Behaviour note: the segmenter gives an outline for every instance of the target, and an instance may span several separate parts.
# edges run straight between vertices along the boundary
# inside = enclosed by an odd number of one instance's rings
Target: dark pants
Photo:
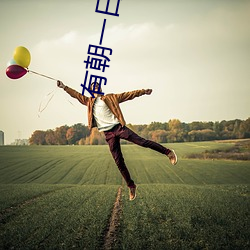
[[[120,139],[124,139],[128,141],[132,142],[140,146],[153,149],[154,150],[166,155],[172,151],[164,147],[158,143],[148,140],[145,139],[139,136],[131,130],[125,126],[123,128],[120,123],[110,130],[108,131],[104,131],[107,143],[109,144],[110,150],[113,157],[118,168],[126,182],[128,187],[132,187],[135,186],[134,182],[131,178],[128,170],[124,161],[123,155],[122,155],[120,143]]]

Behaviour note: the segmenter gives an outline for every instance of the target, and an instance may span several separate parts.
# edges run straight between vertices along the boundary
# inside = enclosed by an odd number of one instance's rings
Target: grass
[[[122,222],[122,234],[119,249],[245,249],[249,246],[249,210],[250,202],[246,195],[249,195],[249,186],[237,186],[218,185],[214,186],[172,185],[154,184],[156,185],[140,185],[138,191],[140,198],[133,204],[124,199],[124,204]],[[133,209],[135,205],[137,209]]]
[[[244,140],[240,141],[235,141],[235,143],[230,147],[222,148],[218,148],[210,150],[205,150],[204,152],[200,153],[201,152],[196,153],[192,153],[187,155],[188,158],[208,159],[221,159],[240,160],[244,160],[249,161],[250,159],[250,140]]]
[[[103,186],[82,186],[76,185],[74,186],[61,188],[55,190],[52,186],[50,192],[42,193],[27,202],[15,207],[10,211],[5,211],[2,216],[1,220],[0,235],[0,249],[42,249],[46,248],[55,249],[70,249],[74,248],[87,249],[100,249],[103,243],[103,235],[107,221],[108,221],[115,197],[118,186],[107,185]],[[32,186],[34,191],[42,189],[40,185],[37,184]],[[18,184],[21,193],[25,192],[26,188]],[[41,185],[47,190],[48,186]]]
[[[0,183],[32,183],[55,184],[120,184],[121,180],[120,176],[116,169],[115,165],[106,146],[81,146],[77,147],[69,146],[37,146],[31,147],[27,146],[21,147],[6,146],[0,148]]]
[[[114,243],[113,249],[250,249],[250,200],[249,196],[250,182],[250,169],[249,161],[187,159],[186,155],[192,153],[200,153],[206,150],[224,149],[232,147],[232,142],[200,142],[190,143],[166,144],[177,151],[179,162],[177,166],[171,166],[166,157],[148,149],[141,148],[135,145],[123,145],[124,158],[133,178],[139,186],[137,198],[134,202],[128,201],[128,191],[123,183],[122,202],[122,212],[117,233],[117,239]],[[118,189],[122,184],[121,176],[110,154],[108,146],[48,146],[20,147],[6,146],[0,148],[0,249],[102,249],[106,232]]]

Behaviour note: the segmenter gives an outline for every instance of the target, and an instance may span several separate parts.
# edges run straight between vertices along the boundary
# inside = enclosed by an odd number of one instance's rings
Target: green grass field
[[[229,147],[233,144],[226,142],[199,142],[197,143],[188,143],[168,144],[167,146],[176,150],[179,160],[177,166],[171,166],[166,156],[150,150],[133,145],[122,145],[125,160],[132,176],[138,186],[137,199],[131,203],[128,199],[128,191],[106,145],[102,146],[32,146],[22,147],[8,146],[0,147],[0,249],[103,249],[105,244],[105,238],[119,186],[122,186],[121,211],[112,249],[250,249],[250,161],[214,160],[204,160],[188,159],[184,156],[190,153],[197,153],[212,149]]]

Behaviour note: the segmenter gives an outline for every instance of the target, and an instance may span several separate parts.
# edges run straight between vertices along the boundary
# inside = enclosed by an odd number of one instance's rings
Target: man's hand
[[[146,89],[145,92],[145,94],[150,95],[152,93],[152,89]]]
[[[60,88],[63,88],[64,90],[65,86],[62,81],[58,80],[57,82],[57,86]]]

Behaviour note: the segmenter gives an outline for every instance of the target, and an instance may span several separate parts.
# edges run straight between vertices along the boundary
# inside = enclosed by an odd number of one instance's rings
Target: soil
[[[115,201],[111,216],[109,225],[107,229],[107,232],[105,236],[104,243],[104,248],[105,250],[112,249],[112,247],[117,240],[117,236],[119,227],[119,222],[122,211],[121,201],[122,193],[122,187],[119,187],[117,194],[116,201]]]

